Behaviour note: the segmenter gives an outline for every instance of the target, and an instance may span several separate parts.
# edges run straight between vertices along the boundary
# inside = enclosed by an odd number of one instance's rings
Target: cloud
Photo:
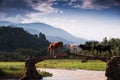
[[[2,13],[0,13],[1,17],[0,15],[0,19],[1,19],[5,18],[6,14]]]
[[[35,13],[54,13],[52,12],[57,13],[62,12],[58,10],[60,9],[52,7],[53,3],[55,0],[0,0],[0,14],[6,14],[8,15],[5,17],[12,17],[13,15],[13,17],[18,15],[25,16],[28,14]],[[3,15],[0,15],[1,16]]]
[[[61,12],[58,8],[54,8],[53,5],[55,0],[42,0],[44,1],[41,0],[39,1],[38,1],[37,5],[34,6],[34,9],[40,11],[42,13],[60,13]]]
[[[26,15],[31,14],[37,14],[35,13],[42,14],[57,13],[65,13],[61,10],[64,8],[67,9],[67,7],[71,8],[90,9],[104,9],[109,8],[115,6],[119,6],[120,8],[120,0],[0,0],[0,15],[1,13],[0,17],[4,18],[3,17],[3,16],[7,18],[8,17],[15,17],[19,15],[19,16],[26,17]]]
[[[13,17],[18,15],[22,15],[32,12],[39,12],[37,10],[33,9],[32,5],[30,5],[30,2],[26,0],[4,0],[0,1],[0,13],[3,14],[7,14],[6,18],[7,17],[11,16],[9,17],[13,16]],[[0,16],[1,16],[1,15],[0,14]]]
[[[93,3],[94,5],[98,6],[102,6],[103,8],[106,7],[110,8],[111,7],[116,6],[120,6],[120,0],[94,0]]]
[[[11,17],[6,14],[2,14],[2,13],[0,13],[1,16],[0,16],[0,21],[10,21],[10,22],[19,23],[22,22],[25,19],[19,15],[16,15],[17,16]],[[8,17],[7,16],[8,16]],[[6,17],[7,17],[7,18]]]
[[[3,2],[3,0],[0,0],[0,6]]]
[[[74,7],[75,8],[88,9],[101,9],[110,8],[114,6],[119,6],[120,8],[120,0],[71,0],[69,3],[69,5]]]

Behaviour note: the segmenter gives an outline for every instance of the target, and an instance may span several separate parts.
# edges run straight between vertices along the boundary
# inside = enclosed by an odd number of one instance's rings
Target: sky
[[[106,36],[108,39],[113,38],[120,38],[120,0],[0,0],[0,21],[9,21],[17,23],[27,23],[40,22],[48,24],[54,26],[54,27],[62,29],[66,31],[74,36],[87,39],[88,40],[93,40],[102,41]]]

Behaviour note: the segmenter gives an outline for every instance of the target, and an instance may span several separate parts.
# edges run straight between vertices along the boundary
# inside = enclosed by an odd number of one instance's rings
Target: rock
[[[105,74],[107,78],[107,80],[120,80],[120,57],[112,57],[111,60],[110,59],[107,63],[106,71]]]

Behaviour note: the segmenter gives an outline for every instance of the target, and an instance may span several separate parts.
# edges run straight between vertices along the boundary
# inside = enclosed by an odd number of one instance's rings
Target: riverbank
[[[40,62],[37,64],[36,65],[37,68],[50,68],[57,69],[61,69],[66,70],[64,69],[74,70],[78,69],[82,70],[80,69],[85,70],[94,70],[99,71],[97,70],[101,71],[105,71],[106,67],[106,63],[98,60],[88,60],[88,62],[83,63],[79,60],[81,59],[59,59],[55,60],[45,60],[41,62]],[[0,70],[1,68],[0,78],[4,76],[8,75],[8,77],[15,77],[19,78],[23,76],[24,74],[24,62],[0,62]],[[52,72],[46,71],[47,72],[51,73]],[[49,76],[48,74],[47,76]],[[46,76],[46,73],[45,74]]]
[[[23,78],[24,72],[24,62],[0,62],[0,80],[17,80],[21,78],[22,76]],[[48,72],[43,71],[39,71],[40,74],[44,77],[48,76],[52,76],[52,74]]]
[[[53,76],[51,77],[46,77],[42,79],[45,80],[106,80],[107,79],[105,75],[105,71],[99,71],[85,70],[76,69],[72,70],[60,69],[49,69],[45,68],[47,69],[43,68],[38,68],[38,70],[41,70],[42,72],[42,70],[53,74]]]

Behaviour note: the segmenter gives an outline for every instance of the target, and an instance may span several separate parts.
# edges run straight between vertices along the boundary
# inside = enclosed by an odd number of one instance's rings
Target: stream
[[[43,80],[106,80],[107,79],[105,75],[105,71],[98,71],[86,70],[82,70],[78,69],[74,70],[58,69],[50,69],[46,68],[48,69],[42,68],[38,68],[38,70],[45,71],[53,74],[53,76],[51,77],[44,77]]]

